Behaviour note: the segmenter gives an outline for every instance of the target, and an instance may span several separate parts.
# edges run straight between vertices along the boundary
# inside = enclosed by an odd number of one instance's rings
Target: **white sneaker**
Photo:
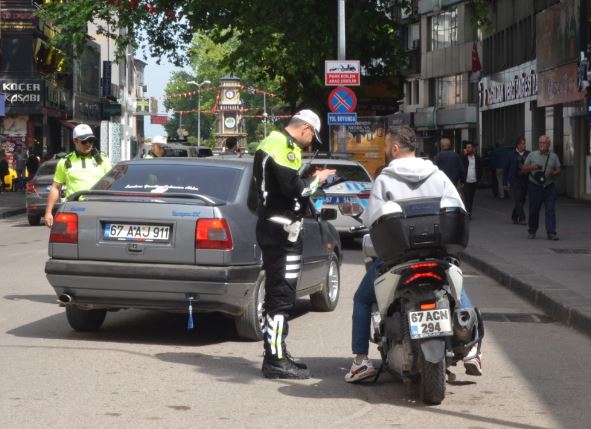
[[[350,370],[345,377],[345,381],[351,383],[360,381],[375,376],[377,372],[372,363],[369,359],[365,359],[360,363],[358,363],[354,360]]]
[[[467,356],[463,359],[465,368],[466,374],[474,376],[481,376],[483,372],[482,371],[482,355],[478,351],[477,345],[475,345],[470,351]]]

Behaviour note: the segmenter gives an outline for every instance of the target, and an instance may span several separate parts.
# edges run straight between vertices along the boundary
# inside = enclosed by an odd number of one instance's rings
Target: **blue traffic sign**
[[[337,87],[330,93],[328,101],[329,103],[329,107],[332,112],[339,113],[354,112],[357,104],[357,97],[355,93],[349,88],[345,87]]]
[[[339,125],[356,125],[357,121],[357,113],[353,112],[354,113],[328,113],[328,126]]]

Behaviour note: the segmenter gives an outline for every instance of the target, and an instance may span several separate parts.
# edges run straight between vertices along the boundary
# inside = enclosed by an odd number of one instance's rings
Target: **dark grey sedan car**
[[[87,331],[98,329],[105,319],[106,311],[127,308],[153,309],[167,311],[186,312],[191,301],[194,311],[219,311],[234,318],[238,336],[244,339],[257,340],[262,338],[261,324],[265,274],[261,266],[261,251],[256,242],[255,233],[256,215],[256,194],[251,180],[252,159],[180,158],[162,158],[157,160],[136,160],[118,163],[92,190],[73,195],[61,208],[54,220],[49,242],[49,258],[45,269],[48,279],[66,310],[68,321],[75,330]],[[332,225],[324,220],[336,217],[333,208],[318,214],[311,203],[304,221],[304,263],[297,290],[298,297],[310,295],[312,308],[322,311],[332,311],[339,300],[341,248],[338,234]]]
[[[26,207],[29,224],[33,226],[40,225],[41,219],[44,215],[47,203],[47,199],[53,180],[56,167],[58,160],[49,160],[41,164],[36,174],[26,185]],[[55,210],[59,209],[62,202],[58,201],[55,206]],[[62,187],[62,198],[65,194],[65,187]]]

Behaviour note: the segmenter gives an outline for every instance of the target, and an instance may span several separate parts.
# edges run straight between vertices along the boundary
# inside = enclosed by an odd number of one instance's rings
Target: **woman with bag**
[[[522,168],[523,173],[528,173],[529,187],[528,191],[529,195],[529,209],[528,238],[534,239],[539,225],[539,214],[542,204],[544,204],[545,210],[545,223],[548,240],[559,240],[558,236],[556,232],[556,216],[555,209],[557,193],[554,183],[553,178],[559,174],[561,165],[558,156],[554,153],[550,152],[550,138],[545,135],[541,135],[538,140],[539,150],[533,151],[528,155]]]

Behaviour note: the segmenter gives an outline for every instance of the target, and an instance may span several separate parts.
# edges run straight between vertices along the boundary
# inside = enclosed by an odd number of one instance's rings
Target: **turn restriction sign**
[[[344,87],[336,87],[330,94],[328,99],[329,107],[331,111],[337,113],[341,113],[354,112],[356,108],[357,103],[357,99],[356,95],[350,88]]]

